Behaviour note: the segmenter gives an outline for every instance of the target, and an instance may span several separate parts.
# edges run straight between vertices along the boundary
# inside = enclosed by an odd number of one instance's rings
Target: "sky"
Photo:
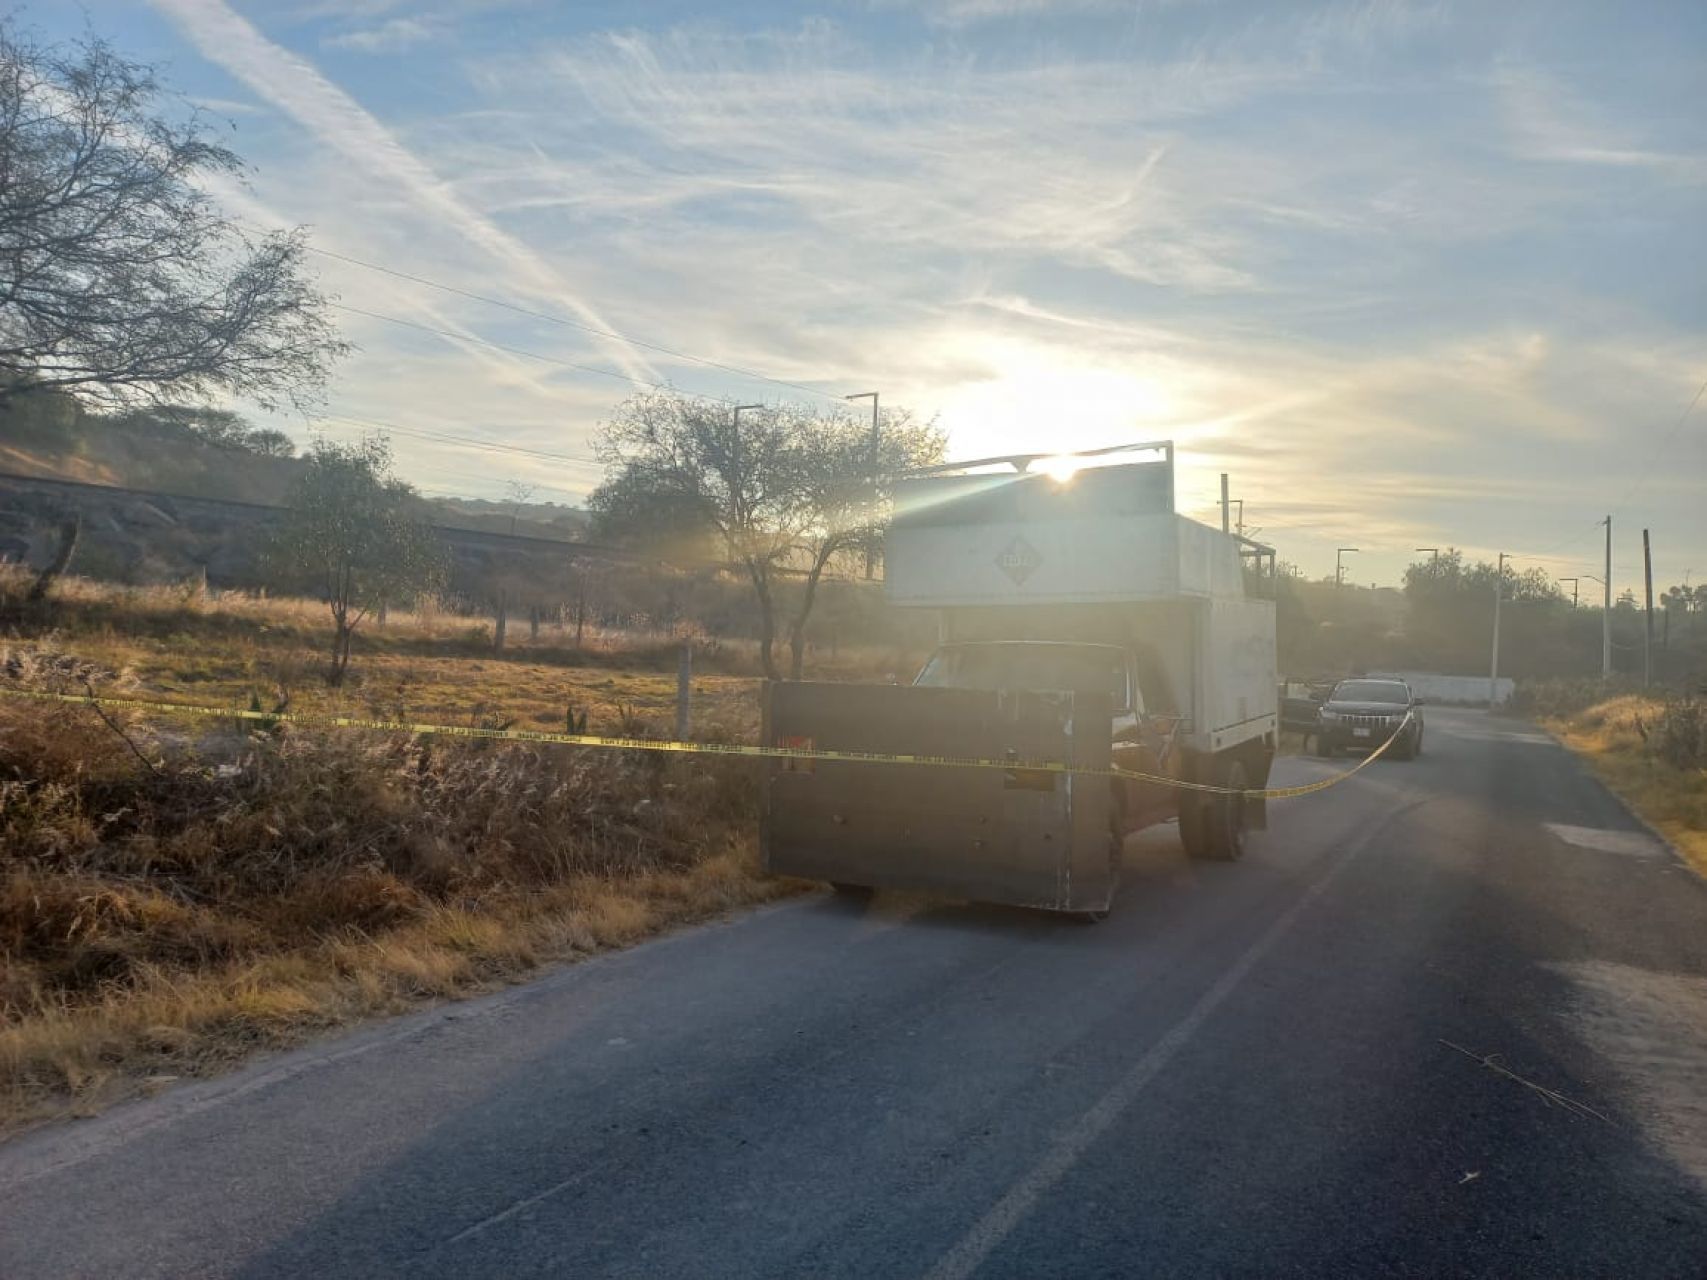
[[[1707,4],[1359,0],[1287,5],[1179,0],[857,0],[738,5],[544,0],[92,0],[80,6],[31,0],[19,18],[51,39],[91,30],[150,63],[226,135],[251,168],[217,193],[251,227],[309,226],[313,266],[356,353],[337,369],[323,417],[269,423],[346,440],[389,423],[400,471],[427,491],[502,499],[513,480],[535,485],[535,500],[577,501],[600,478],[590,442],[621,400],[644,382],[727,400],[831,405],[865,390],[947,428],[953,457],[1174,439],[1181,510],[1212,521],[1223,470],[1252,530],[1312,577],[1330,573],[1342,545],[1351,581],[1396,583],[1417,547],[1452,546],[1563,576],[1600,573],[1601,516],[1614,515],[1616,587],[1640,586],[1641,527],[1653,529],[1656,588],[1707,578],[1707,400],[1685,413],[1707,376]],[[467,448],[446,434],[563,456]]]

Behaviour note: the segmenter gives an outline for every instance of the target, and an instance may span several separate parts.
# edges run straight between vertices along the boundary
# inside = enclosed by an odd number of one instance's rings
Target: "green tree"
[[[1570,615],[1569,603],[1550,576],[1541,569],[1520,570],[1507,563],[1502,570],[1491,562],[1467,563],[1462,552],[1454,548],[1409,566],[1404,577],[1408,619],[1406,628],[1410,661],[1441,670],[1463,673],[1486,669],[1491,653],[1494,593],[1497,581],[1501,595],[1501,671],[1515,675],[1565,674],[1582,669],[1589,658],[1585,630]]]
[[[209,181],[241,173],[240,157],[211,139],[201,116],[172,101],[152,70],[92,37],[67,47],[37,46],[9,17],[0,17],[0,400],[26,391],[60,388],[89,401],[123,404],[163,397],[198,400],[222,391],[266,404],[313,404],[332,361],[345,351],[326,315],[325,303],[304,272],[305,237],[301,230],[254,237],[241,230],[209,196]]]
[[[443,587],[447,563],[442,545],[426,519],[415,489],[392,476],[390,447],[382,437],[347,445],[318,440],[306,457],[307,468],[292,492],[289,511],[276,535],[269,559],[275,581],[285,588],[314,590],[326,603],[335,626],[327,680],[334,686],[342,685],[349,667],[352,640],[359,627],[383,603],[400,604]]]

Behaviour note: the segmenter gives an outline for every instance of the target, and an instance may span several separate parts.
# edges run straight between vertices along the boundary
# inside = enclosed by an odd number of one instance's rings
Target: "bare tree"
[[[617,471],[588,498],[598,527],[608,534],[626,533],[654,543],[669,538],[679,546],[715,538],[730,561],[749,578],[758,605],[761,661],[767,678],[780,678],[774,658],[776,574],[803,530],[805,514],[798,500],[791,457],[791,418],[785,410],[757,411],[740,424],[739,437],[730,408],[669,392],[644,392],[622,403],[599,443],[600,456]]]
[[[92,35],[68,47],[38,46],[9,19],[0,18],[0,402],[25,390],[62,387],[95,402],[123,404],[151,398],[202,399],[219,391],[263,404],[312,405],[332,362],[346,350],[325,315],[325,301],[304,276],[302,230],[254,236],[244,233],[216,206],[205,184],[240,175],[239,156],[210,139],[201,116],[190,111],[172,120],[174,106],[150,67],[127,59]]]
[[[790,670],[797,679],[803,663],[805,629],[822,575],[839,554],[865,545],[877,526],[869,436],[845,411],[822,416],[792,406],[755,410],[740,419],[738,437],[732,409],[669,392],[647,392],[624,402],[599,442],[600,455],[614,470],[588,499],[599,535],[637,541],[678,556],[719,552],[750,580],[757,607],[761,660],[767,678],[781,678],[775,655],[779,587],[784,575],[797,570],[805,575],[799,605],[789,622]],[[881,433],[880,465],[899,469],[942,456],[941,433],[896,415]]]
[[[795,611],[789,623],[790,679],[799,680],[803,672],[806,629],[824,571],[849,553],[880,553],[882,527],[880,518],[889,478],[942,460],[946,441],[934,424],[917,424],[907,412],[884,412],[880,424],[875,477],[869,424],[840,410],[824,417],[807,418],[797,423],[792,444],[794,484],[806,516],[798,542],[798,561],[804,580]]]

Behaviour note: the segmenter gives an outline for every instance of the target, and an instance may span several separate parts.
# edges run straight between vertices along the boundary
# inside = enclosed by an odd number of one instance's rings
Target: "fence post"
[[[676,740],[687,741],[691,733],[691,688],[692,654],[691,641],[684,640],[681,646],[678,672],[676,710]]]

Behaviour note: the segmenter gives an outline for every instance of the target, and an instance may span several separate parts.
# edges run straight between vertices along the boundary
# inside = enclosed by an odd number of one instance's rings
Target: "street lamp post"
[[[1431,553],[1431,563],[1438,561],[1440,550],[1436,547],[1418,547],[1413,549],[1417,553]]]
[[[1609,679],[1612,671],[1611,654],[1610,624],[1612,605],[1611,580],[1612,570],[1612,518],[1610,514],[1601,522],[1605,527],[1605,548],[1604,577],[1600,580],[1603,588],[1602,641],[1602,680]]]
[[[872,406],[872,414],[869,467],[871,490],[872,525],[868,532],[865,556],[865,578],[869,581],[874,577],[874,550],[872,539],[875,530],[878,483],[879,453],[879,392],[872,392],[850,394],[843,398],[849,401],[870,398]]]
[[[1347,553],[1358,553],[1361,549],[1354,547],[1341,547],[1336,549],[1336,588],[1343,586],[1343,567],[1342,556]]]

